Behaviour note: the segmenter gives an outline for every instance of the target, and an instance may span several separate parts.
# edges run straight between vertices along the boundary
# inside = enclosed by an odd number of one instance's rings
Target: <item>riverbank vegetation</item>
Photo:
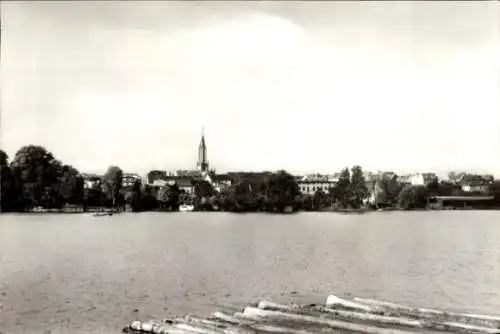
[[[178,211],[180,204],[190,202],[197,211],[261,212],[325,211],[360,212],[371,209],[422,209],[427,207],[428,203],[427,199],[432,196],[449,196],[461,194],[461,189],[456,184],[435,179],[425,185],[417,186],[399,183],[394,176],[383,174],[375,180],[366,180],[361,166],[343,169],[335,185],[326,191],[318,190],[312,195],[301,193],[296,178],[285,171],[257,173],[235,173],[230,186],[220,190],[213,187],[211,183],[204,180],[192,180],[192,193],[183,192],[175,183],[159,187],[143,184],[139,178],[130,183],[124,183],[124,172],[117,166],[110,166],[104,176],[88,181],[78,170],[57,160],[53,154],[42,147],[30,145],[21,148],[10,162],[6,153],[0,150],[1,186],[1,212],[20,212],[40,210],[58,211],[70,207],[78,207],[83,211],[92,211],[106,208],[115,210],[142,211]],[[500,206],[500,182],[493,182],[491,194],[495,197],[492,206]]]

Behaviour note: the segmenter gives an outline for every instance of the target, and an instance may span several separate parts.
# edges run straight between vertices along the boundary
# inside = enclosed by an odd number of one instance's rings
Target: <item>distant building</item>
[[[84,188],[87,189],[93,189],[99,187],[100,183],[101,185],[102,175],[100,175],[89,173],[82,173],[81,175],[84,181]]]
[[[123,188],[132,187],[136,184],[137,181],[142,181],[142,179],[140,175],[133,173],[124,173],[122,177],[122,186]]]
[[[159,180],[166,180],[167,176],[167,172],[165,171],[157,170],[153,170],[149,172],[146,177],[147,181],[146,183],[151,185],[152,184],[156,181]]]
[[[411,184],[411,175],[399,175],[397,176],[397,180],[401,185],[410,184]]]
[[[228,187],[232,184],[232,178],[227,174],[217,175],[214,169],[210,170],[207,155],[207,147],[203,130],[199,147],[198,148],[198,160],[196,164],[197,169],[189,170],[178,170],[174,172],[160,171],[158,170],[150,171],[147,176],[147,184],[157,187],[162,187],[176,184],[183,193],[191,195],[194,194],[194,187],[197,182],[205,181],[211,184],[214,189],[219,191]]]
[[[480,193],[485,194],[490,192],[493,181],[493,176],[488,175],[484,176],[482,175],[478,175],[466,174],[460,179],[459,183],[463,192],[468,193]]]
[[[170,183],[167,180],[163,179],[156,179],[151,183],[149,184],[155,187],[163,187],[168,185]]]
[[[270,172],[265,171],[261,172],[229,172],[226,174],[228,179],[230,179],[232,183],[236,183],[244,181],[248,182],[252,184],[258,184],[264,182],[268,177],[272,175],[272,173]]]
[[[317,191],[321,190],[325,193],[329,193],[329,189],[334,187],[338,181],[338,177],[318,174],[311,175],[305,176],[297,182],[300,192],[303,194],[313,195]]]
[[[424,186],[427,185],[433,181],[437,180],[437,178],[436,174],[432,173],[419,173],[408,176],[408,182],[412,185],[420,185]]]
[[[194,184],[192,179],[186,178],[179,178],[175,180],[175,185],[176,183],[178,187],[181,192],[191,195],[194,194]]]
[[[216,191],[220,191],[224,190],[228,188],[232,185],[232,180],[229,176],[228,174],[212,174],[208,176],[211,178],[211,182],[213,186]]]
[[[427,199],[427,207],[431,208],[440,209],[447,207],[454,208],[464,207],[467,208],[486,209],[490,207],[494,202],[495,196],[469,196],[429,196]]]

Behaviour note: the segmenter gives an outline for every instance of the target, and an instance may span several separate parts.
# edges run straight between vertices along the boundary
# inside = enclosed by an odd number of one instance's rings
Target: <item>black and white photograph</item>
[[[500,334],[500,1],[312,1],[195,1],[1,0],[0,5],[0,334],[110,334],[117,333],[228,334],[273,334],[364,333],[378,334],[445,333]]]

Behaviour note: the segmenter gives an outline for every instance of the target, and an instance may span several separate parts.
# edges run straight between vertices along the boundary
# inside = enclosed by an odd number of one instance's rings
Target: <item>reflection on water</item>
[[[126,214],[99,218],[86,215],[1,215],[0,223],[0,331],[16,333],[71,333],[102,333],[119,332],[126,323],[137,318],[160,318],[192,312],[203,316],[216,309],[232,305],[240,306],[263,298],[281,302],[322,302],[328,293],[342,294],[346,293],[401,302],[409,301],[417,305],[486,313],[500,313],[500,212],[456,212],[372,213],[364,215],[343,215],[328,213],[309,213],[281,216],[258,214],[240,215],[220,213],[158,213]]]

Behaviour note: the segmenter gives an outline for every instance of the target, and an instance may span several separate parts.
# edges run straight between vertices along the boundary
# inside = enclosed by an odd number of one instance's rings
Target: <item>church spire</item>
[[[198,151],[198,158],[197,167],[202,171],[206,171],[208,170],[207,151],[206,143],[205,142],[204,127],[202,127],[202,133],[201,140]]]

